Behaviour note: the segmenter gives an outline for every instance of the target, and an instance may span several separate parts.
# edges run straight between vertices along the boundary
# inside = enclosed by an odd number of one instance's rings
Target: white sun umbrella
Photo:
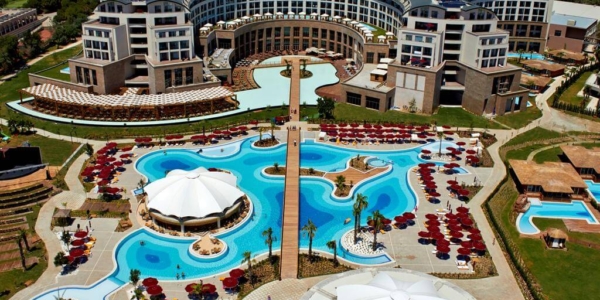
[[[329,17],[329,15],[325,13],[326,14],[322,14],[321,17]]]
[[[264,16],[272,16],[272,13],[268,12],[264,14],[266,15]]]
[[[234,22],[239,23],[243,21],[240,19],[235,19]]]
[[[386,32],[386,36],[392,36],[395,35],[391,32]]]
[[[300,15],[305,15],[307,14],[303,11],[298,14]]]
[[[345,18],[341,21],[348,22],[352,20],[348,18]]]
[[[243,16],[242,19],[245,20],[249,19],[251,17],[245,16]]]
[[[208,27],[202,27],[198,30],[203,31],[205,31],[209,29]]]
[[[295,13],[291,11],[287,13],[289,14],[287,15],[295,15]]]
[[[259,14],[254,14],[253,16],[257,18],[257,17],[261,17],[261,15]]]
[[[401,300],[440,300],[444,299],[439,296],[432,280],[424,280],[416,282],[412,282],[402,281],[392,278],[387,273],[378,273],[367,285],[355,284],[343,285],[336,288],[337,299],[354,300],[388,299]]]
[[[225,24],[225,22],[221,20],[216,23],[219,25]]]
[[[318,16],[318,14],[314,12],[309,15],[313,16]]]
[[[354,20],[350,22],[350,24],[354,24],[352,25],[357,24],[360,22]]]
[[[365,27],[365,25],[361,23],[360,23],[357,25],[356,26],[361,28],[364,27]]]
[[[205,27],[211,27],[214,25],[210,23],[208,23],[203,26]]]
[[[277,12],[276,15],[283,15],[283,13],[281,12]]]
[[[341,17],[337,15],[332,18],[336,19],[341,19]]]

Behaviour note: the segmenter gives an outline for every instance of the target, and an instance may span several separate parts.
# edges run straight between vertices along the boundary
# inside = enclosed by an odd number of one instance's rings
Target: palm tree
[[[250,280],[251,285],[253,285],[252,265],[253,260],[251,251],[244,251],[242,255],[243,257],[242,264],[247,263],[248,267],[247,269]]]
[[[131,269],[130,271],[130,275],[129,279],[131,283],[134,287],[137,287],[137,285],[140,279],[141,271],[137,269]]]
[[[61,266],[67,264],[68,264],[68,259],[65,255],[64,252],[60,251],[62,252],[58,252],[54,258],[54,260],[53,262],[55,266]]]
[[[26,248],[27,252],[31,252],[30,247],[27,240],[27,231],[23,229],[20,229],[19,232],[19,236],[22,238]]]
[[[203,291],[203,282],[201,279],[200,283],[195,285],[192,291],[192,295],[198,296],[202,295]]]
[[[337,258],[337,243],[335,240],[331,240],[326,243],[326,245],[329,249],[333,250],[334,257],[333,260],[335,265],[339,264],[338,263]]]
[[[336,187],[341,191],[343,191],[345,188],[345,182],[346,180],[344,176],[342,175],[338,175],[335,180]]]
[[[529,90],[534,90],[536,89],[535,82],[531,79],[527,80],[527,84],[526,82],[527,86],[531,89]]]
[[[559,52],[554,56],[558,57],[560,62],[562,62],[562,58],[566,55],[565,54],[564,52]]]
[[[361,216],[362,211],[368,206],[368,197],[360,193],[357,193],[355,201],[353,211],[355,219],[354,238],[354,242],[356,245],[357,241],[357,234],[359,230],[360,226]]]
[[[380,210],[375,210],[371,216],[368,216],[368,221],[373,223],[374,230],[373,241],[373,246],[372,250],[376,252],[377,246],[377,234],[382,228],[383,230],[383,222],[384,216],[378,211]]]
[[[25,257],[22,244],[21,243],[21,237],[19,236],[16,240],[17,245],[18,243],[20,257],[21,259],[21,263],[24,271],[26,270],[26,266]]]
[[[441,156],[442,152],[441,154],[442,148],[442,142],[445,136],[444,133],[445,132],[439,131],[437,134],[438,137],[440,142],[439,146],[439,150],[438,155]]]
[[[312,247],[313,239],[315,236],[317,229],[316,225],[309,219],[308,218],[308,222],[302,228],[303,234],[304,236],[308,236],[309,240],[309,250],[308,254],[309,258],[309,261],[312,261]]]
[[[519,55],[518,63],[520,63],[522,56],[525,51],[522,49],[518,49],[517,52]]]
[[[268,255],[268,259],[271,260],[272,258],[272,248],[273,242],[277,240],[276,237],[273,236],[273,231],[271,227],[270,227],[262,232],[262,236],[266,238],[265,240],[265,244],[268,245],[269,251]]]
[[[279,172],[279,165],[276,161],[273,165],[275,171],[278,172]]]
[[[274,133],[275,125],[274,123],[271,123],[271,140],[274,141],[275,139]]]
[[[263,128],[261,127],[258,128],[259,134],[259,143],[257,144],[261,144],[262,142]]]
[[[139,288],[135,288],[133,292],[134,293],[130,299],[131,300],[138,300],[145,299],[145,297],[143,291]]]

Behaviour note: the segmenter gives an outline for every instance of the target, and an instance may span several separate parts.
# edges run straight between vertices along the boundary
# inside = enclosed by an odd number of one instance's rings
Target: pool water
[[[67,67],[62,69],[61,68],[60,73],[65,74],[70,74],[70,67]]]
[[[526,212],[519,215],[516,222],[517,228],[521,234],[535,234],[541,231],[532,223],[532,218],[537,217],[541,218],[566,219],[578,219],[585,220],[591,224],[600,224],[593,215],[587,208],[582,201],[573,201],[570,203],[562,203],[556,202],[540,201],[541,205],[536,205],[532,204]]]
[[[529,59],[544,60],[545,58],[542,54],[536,53],[524,53],[520,55],[517,52],[509,52],[507,55],[507,57],[512,58],[519,58],[519,56],[521,56],[521,59]]]
[[[167,172],[176,168],[192,170],[201,166],[207,168],[216,167],[231,171],[237,177],[239,188],[245,192],[253,202],[253,214],[247,221],[231,231],[216,235],[229,246],[223,256],[207,259],[194,256],[188,250],[194,239],[176,238],[151,232],[145,229],[136,230],[120,241],[115,250],[116,271],[89,288],[77,287],[67,289],[68,295],[78,295],[84,291],[98,295],[107,295],[118,282],[127,283],[130,269],[140,269],[143,278],[151,276],[163,280],[176,280],[176,273],[186,272],[186,279],[203,278],[226,272],[240,265],[243,252],[250,251],[254,256],[268,252],[261,233],[271,226],[276,233],[281,233],[284,177],[263,175],[263,170],[276,162],[285,166],[286,144],[270,148],[255,148],[250,145],[259,138],[255,136],[231,144],[213,147],[229,149],[228,155],[215,157],[198,154],[195,150],[171,149],[160,150],[141,156],[134,167],[151,181],[163,178]],[[369,205],[362,215],[361,223],[365,224],[368,216],[377,209],[389,219],[404,212],[413,210],[417,201],[407,179],[408,170],[422,162],[418,155],[423,146],[401,151],[361,151],[320,144],[308,139],[301,146],[301,167],[322,170],[345,169],[347,161],[358,154],[372,157],[385,162],[391,162],[391,171],[367,180],[354,188],[354,193],[361,193],[368,197]],[[338,240],[338,256],[354,263],[368,265],[377,265],[391,262],[390,257],[384,254],[373,257],[364,257],[346,252],[340,245],[342,235],[353,228],[353,223],[344,224],[345,219],[352,217],[353,198],[349,197],[342,199],[333,196],[333,183],[323,178],[311,177],[301,177],[300,182],[300,226],[306,224],[309,219],[314,222],[318,229],[312,245],[315,250],[330,252],[326,245],[329,240]],[[300,232],[300,248],[307,248],[309,239]],[[36,299],[48,299],[57,292],[50,291]],[[281,237],[277,236],[272,249],[279,250]],[[443,148],[456,145],[449,142],[443,142]],[[68,296],[81,299],[93,299],[90,297]],[[175,268],[178,263],[181,269]],[[98,292],[101,286],[103,292]]]
[[[585,180],[585,182],[588,187],[588,189],[590,193],[593,197],[596,202],[600,202],[600,183],[596,183],[590,180]]]

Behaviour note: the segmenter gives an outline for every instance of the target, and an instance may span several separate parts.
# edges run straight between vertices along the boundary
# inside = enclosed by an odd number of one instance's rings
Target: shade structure
[[[467,248],[460,248],[456,251],[461,255],[469,255],[471,253],[471,249]]]
[[[439,232],[433,232],[431,235],[432,238],[438,240],[442,239],[442,241],[445,237],[444,234],[438,231]]]
[[[81,239],[81,238],[85,238],[88,234],[88,232],[86,231],[77,231],[76,233],[75,231],[74,237]]]
[[[458,217],[454,214],[450,213],[446,213],[445,216],[447,219],[455,219]]]
[[[245,272],[244,270],[238,268],[231,270],[229,273],[230,277],[237,278],[235,279],[240,278],[244,276]]]
[[[465,189],[460,189],[462,190],[459,190],[456,192],[462,196],[467,196],[471,193],[469,191]]]
[[[458,185],[458,182],[454,180],[449,180],[448,179],[447,184],[452,185]]]
[[[151,295],[158,295],[162,294],[163,290],[161,286],[157,285],[152,285],[154,286],[147,287],[146,292]]]
[[[436,192],[431,192],[428,194],[432,197],[440,197],[441,195],[440,193]]]
[[[216,292],[216,286],[212,284],[203,284],[202,288],[202,292],[205,293],[211,294]]]
[[[476,228],[471,228],[467,231],[469,231],[469,233],[474,234],[480,234],[480,230]]]
[[[423,154],[431,154],[431,151],[427,149],[422,149],[421,152]]]
[[[441,253],[448,253],[450,252],[450,248],[448,246],[444,245],[438,245],[436,248],[437,251]]]
[[[464,236],[462,232],[458,231],[451,231],[450,236],[451,234],[452,238],[462,238]]]
[[[430,232],[424,231],[420,231],[419,233],[418,231],[418,236],[422,238],[430,238],[432,233]]]
[[[432,219],[425,222],[430,226],[439,226],[440,224],[440,222],[438,220]]]
[[[159,212],[164,215],[180,218],[203,218],[212,214],[224,212],[228,208],[234,205],[244,194],[236,185],[237,179],[234,175],[223,172],[210,172],[206,169],[201,167],[191,171],[175,170],[168,173],[166,177],[153,182],[144,188],[148,196],[148,208]]]
[[[482,236],[479,234],[472,234],[468,236],[472,241],[480,241],[482,240]]]
[[[414,282],[403,281],[393,278],[388,274],[381,272],[374,276],[372,280],[367,284],[354,284],[350,283],[338,286],[336,290],[337,299],[352,300],[396,299],[399,300],[404,299],[427,300],[440,300],[445,299],[439,296],[436,288],[432,280],[422,280]]]
[[[446,163],[448,164],[444,164],[443,167],[447,169],[451,169],[454,168],[454,165],[450,163]]]
[[[452,186],[451,184],[450,189],[457,191],[461,189],[462,189],[462,187],[456,184],[453,185]]]
[[[190,283],[192,284],[188,284],[185,288],[185,290],[188,294],[189,293],[193,292],[195,288],[198,284],[196,283]]]
[[[456,218],[461,219],[468,219],[469,217],[467,213],[459,213],[455,215],[458,217]]]
[[[428,182],[425,186],[426,186],[426,188],[431,189],[435,189],[437,188],[437,184],[436,186],[435,182]]]
[[[121,154],[119,157],[123,159],[129,159],[132,155],[128,153],[124,154]]]
[[[450,242],[443,237],[442,237],[435,239],[436,246],[442,245],[445,246],[450,246]]]
[[[85,244],[85,241],[81,239],[76,239],[78,240],[74,240],[71,242],[71,246],[72,246],[76,247],[81,246]]]
[[[392,222],[392,220],[386,218],[382,220],[382,224],[387,225],[391,224]]]
[[[471,157],[473,158],[469,158],[468,160],[473,163],[477,163],[481,160],[477,157]]]
[[[461,247],[465,248],[469,248],[469,249],[473,247],[473,242],[471,241],[462,241],[460,244]]]
[[[76,258],[81,256],[84,255],[84,250],[80,248],[74,248],[69,251],[69,256]]]
[[[133,148],[132,146],[129,146],[119,149],[123,152],[127,152],[132,150]]]
[[[104,186],[110,183],[109,182],[108,180],[102,180],[98,182],[97,185],[100,186]]]
[[[142,282],[142,286],[143,285],[146,287],[154,286],[158,284],[158,280],[157,279],[152,277],[147,277],[149,278],[145,278]]]
[[[477,242],[473,242],[473,248],[479,251],[485,251],[487,247],[486,246],[486,245],[479,241],[475,241]]]
[[[469,212],[469,208],[462,206],[456,208],[457,212],[462,213],[467,213]]]
[[[414,218],[417,216],[414,216],[416,215],[410,212],[404,212],[402,216],[407,219],[410,220],[416,219]]]
[[[116,161],[112,164],[115,166],[119,167],[123,166],[124,163],[121,161]]]
[[[474,224],[472,220],[470,219],[461,219],[460,221],[462,222],[460,223],[466,226],[472,226]]]
[[[428,231],[433,233],[438,232],[440,232],[440,230],[439,226],[428,226],[427,229]]]
[[[236,287],[238,285],[238,281],[236,278],[228,277],[222,281],[223,285],[223,288],[228,289]]]
[[[449,229],[452,231],[461,231],[462,229],[462,227],[460,225],[456,224],[452,224],[448,226],[448,230]]]
[[[432,176],[428,175],[423,175],[421,179],[425,181],[430,181],[434,179]]]
[[[463,146],[467,144],[463,141],[460,141],[456,143],[458,146]]]
[[[426,214],[425,217],[429,220],[437,220],[438,218],[438,216],[434,214]]]
[[[472,155],[477,153],[477,151],[470,149],[469,149],[465,151],[467,152],[465,153]]]

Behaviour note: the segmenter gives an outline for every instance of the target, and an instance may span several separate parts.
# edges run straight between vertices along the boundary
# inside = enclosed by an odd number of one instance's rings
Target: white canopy
[[[264,16],[272,16],[272,13],[268,12],[264,14],[266,15]]]
[[[377,75],[382,75],[380,76],[387,75],[387,70],[378,69],[374,69],[374,70],[370,72],[370,74]]]
[[[283,13],[279,11],[279,12],[276,13],[276,15],[283,15]]]
[[[329,17],[329,15],[325,13],[320,16],[322,17]]]
[[[336,291],[337,293],[337,299],[344,300],[370,300],[379,299],[402,300],[444,300],[440,298],[434,285],[432,280],[423,280],[415,282],[407,282],[398,280],[385,273],[381,272],[376,275],[367,285],[352,284],[339,286]]]
[[[237,188],[236,183],[237,179],[234,175],[223,172],[210,172],[206,169],[201,167],[191,171],[186,171],[178,169],[168,173],[166,177],[153,182],[146,187],[144,189],[148,196],[148,208],[153,209],[164,215],[180,218],[192,217],[193,218],[203,218],[212,214],[223,212],[232,205],[245,194]]]
[[[225,22],[221,20],[216,23],[218,24],[225,24]]]
[[[205,27],[211,27],[214,25],[210,23],[208,23],[203,26]]]
[[[287,13],[289,14],[287,15],[295,15],[295,13],[291,11]]]
[[[300,15],[305,15],[307,14],[303,11],[298,14]]]
[[[377,70],[378,69],[388,70],[388,66],[390,65],[383,63],[382,64],[378,64],[377,66]]]
[[[388,64],[394,61],[394,59],[392,58],[381,58],[380,61],[380,63]]]

